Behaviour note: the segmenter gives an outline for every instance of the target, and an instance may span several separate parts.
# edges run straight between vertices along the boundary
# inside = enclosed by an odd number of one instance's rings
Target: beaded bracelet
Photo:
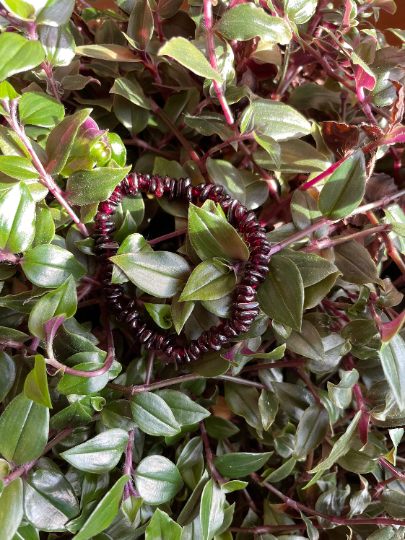
[[[160,175],[151,176],[134,173],[127,176],[115,189],[110,198],[101,203],[95,218],[95,227],[93,235],[95,242],[94,250],[101,265],[101,280],[104,287],[104,294],[106,306],[115,316],[118,323],[126,323],[145,348],[163,352],[178,364],[184,363],[199,359],[205,352],[221,350],[222,346],[243,333],[247,332],[259,313],[259,304],[255,298],[258,287],[264,280],[269,271],[268,266],[270,259],[270,245],[267,239],[265,229],[261,227],[254,212],[249,210],[237,200],[224,193],[223,186],[203,183],[194,188],[189,178],[176,180],[166,176],[164,180]],[[242,280],[236,287],[233,317],[202,333],[200,337],[191,341],[187,346],[179,345],[174,335],[167,336],[147,327],[141,319],[134,300],[126,300],[123,285],[112,283],[113,263],[108,259],[119,250],[119,244],[113,240],[111,235],[115,230],[115,225],[110,219],[123,197],[137,194],[142,191],[160,197],[165,193],[169,195],[169,200],[180,199],[189,203],[204,202],[209,199],[220,204],[231,225],[245,235],[250,255],[248,262],[244,266],[244,274]]]

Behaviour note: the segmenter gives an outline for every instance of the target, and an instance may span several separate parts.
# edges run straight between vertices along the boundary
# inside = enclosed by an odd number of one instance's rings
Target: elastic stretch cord
[[[138,339],[147,349],[162,351],[178,364],[186,363],[198,359],[207,351],[220,351],[222,346],[249,330],[259,312],[259,304],[256,300],[257,289],[269,271],[268,266],[270,259],[270,245],[267,240],[266,231],[260,224],[254,212],[250,211],[236,199],[224,194],[223,186],[203,183],[194,188],[189,178],[173,179],[167,176],[163,179],[158,175],[151,176],[134,173],[127,176],[115,189],[110,198],[101,203],[95,219],[95,227],[93,235],[95,242],[95,251],[100,262],[106,307],[114,314],[118,323],[127,323],[134,338]],[[111,218],[124,197],[142,192],[160,197],[167,193],[170,200],[179,199],[189,203],[203,202],[211,200],[220,205],[227,217],[229,223],[237,230],[244,234],[250,255],[248,262],[244,264],[244,273],[241,282],[236,285],[234,311],[231,319],[225,319],[217,326],[203,332],[199,338],[192,340],[185,346],[178,344],[174,335],[167,336],[149,327],[141,318],[135,301],[126,299],[123,285],[112,283],[113,263],[108,259],[117,253],[120,245],[111,237],[115,230],[115,226]]]

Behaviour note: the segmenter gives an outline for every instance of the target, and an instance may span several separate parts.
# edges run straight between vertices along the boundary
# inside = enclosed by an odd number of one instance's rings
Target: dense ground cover
[[[203,540],[402,539],[405,532],[405,444],[405,344],[404,340],[405,228],[403,172],[405,49],[386,44],[392,36],[405,43],[405,35],[394,15],[387,36],[375,28],[381,11],[396,14],[394,0],[348,0],[332,3],[322,0],[270,0],[212,3],[208,0],[120,0],[105,11],[71,0],[36,1],[6,0],[0,9],[0,540],[135,540]]]

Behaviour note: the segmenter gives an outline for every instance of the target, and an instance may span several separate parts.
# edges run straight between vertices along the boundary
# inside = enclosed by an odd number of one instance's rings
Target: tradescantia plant
[[[0,540],[161,540],[336,540],[344,538],[390,540],[405,538],[405,340],[404,319],[405,254],[404,173],[403,169],[405,49],[387,44],[392,37],[405,43],[405,30],[392,28],[385,35],[377,28],[380,12],[396,13],[394,0],[274,0],[215,2],[200,0],[118,0],[105,10],[72,0],[0,0]]]

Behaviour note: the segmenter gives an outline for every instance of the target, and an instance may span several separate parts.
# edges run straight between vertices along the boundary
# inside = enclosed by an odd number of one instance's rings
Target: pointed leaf
[[[72,465],[80,470],[88,472],[101,473],[107,472],[113,469],[117,464],[129,440],[127,432],[121,429],[112,429],[104,432],[85,442],[67,450],[60,455]]]
[[[180,432],[180,427],[171,409],[162,398],[155,394],[149,392],[139,394],[133,397],[131,401],[131,408],[134,419],[138,426],[147,434],[157,436],[173,436]]]
[[[179,255],[168,252],[145,252],[141,252],[124,254],[115,256],[110,258],[128,277],[133,283],[146,292],[154,296],[161,298],[173,297],[184,284],[188,277],[190,269],[186,261]]]
[[[246,261],[249,257],[249,252],[246,245],[233,227],[226,221],[222,218],[194,205],[190,204],[189,211],[189,231],[191,243],[199,256],[202,260],[209,259],[217,257],[232,261]]]
[[[244,41],[249,40],[255,37],[259,37],[263,40],[278,43],[284,45],[288,44],[292,37],[291,31],[285,21],[278,17],[273,17],[260,8],[250,3],[237,5],[225,13],[220,20],[217,26],[217,31],[228,39]]]
[[[35,367],[28,375],[24,384],[24,393],[27,398],[39,404],[52,409],[51,401],[49,393],[45,360],[42,355],[36,355],[35,360]]]
[[[257,296],[261,308],[270,318],[287,325],[300,332],[301,328],[304,296],[304,288],[300,272],[296,265],[290,260],[282,256],[278,256],[271,259],[269,266],[269,273],[266,277],[265,282],[259,287]]]
[[[189,41],[181,37],[174,37],[159,49],[158,56],[170,56],[178,62],[198,75],[214,80],[219,83],[222,83],[222,77],[217,71],[212,68],[208,61],[200,51]]]
[[[0,419],[0,452],[8,461],[12,461],[17,465],[21,465],[38,458],[42,453],[46,445],[48,439],[49,423],[49,409],[30,400],[24,394],[20,394],[7,406]]]
[[[98,504],[86,522],[80,530],[79,533],[74,536],[72,540],[88,540],[102,531],[113,521],[119,510],[125,485],[129,479],[129,475],[125,475],[119,479]]]
[[[5,487],[0,498],[0,537],[4,540],[13,540],[15,534],[23,518],[23,483],[21,478],[17,478]]]
[[[322,190],[319,199],[319,208],[323,215],[332,220],[339,220],[348,215],[359,205],[363,198],[365,191],[366,178],[365,159],[362,151],[358,150],[341,164],[332,174],[327,181]]]

